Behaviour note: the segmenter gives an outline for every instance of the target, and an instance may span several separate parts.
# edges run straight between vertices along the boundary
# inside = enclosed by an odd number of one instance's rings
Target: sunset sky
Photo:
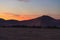
[[[3,18],[7,20],[7,19],[11,19],[22,20],[26,20],[38,17],[44,15],[49,15],[57,19],[60,19],[60,0],[0,0],[0,18]]]

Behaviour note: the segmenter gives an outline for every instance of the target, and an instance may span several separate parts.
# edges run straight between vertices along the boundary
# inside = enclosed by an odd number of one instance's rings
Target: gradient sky
[[[7,15],[8,12],[8,15],[13,15],[13,18],[11,18],[12,16],[9,16],[10,17],[10,19],[14,19],[15,18],[15,19],[18,19],[18,16],[22,16],[22,19],[26,18],[27,19],[35,18],[35,17],[41,16],[41,15],[49,15],[55,18],[59,18],[60,19],[60,0],[0,0],[0,14],[1,15],[0,18],[5,18],[5,19],[9,19],[9,18],[5,17]],[[19,21],[21,17],[19,18]],[[17,16],[15,17],[15,16]],[[17,17],[17,18],[16,18]]]

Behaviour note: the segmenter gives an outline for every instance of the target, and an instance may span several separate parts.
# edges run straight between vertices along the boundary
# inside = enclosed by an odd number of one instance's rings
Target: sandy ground
[[[33,28],[0,28],[0,40],[60,40],[60,29],[50,29],[44,28],[46,29]]]

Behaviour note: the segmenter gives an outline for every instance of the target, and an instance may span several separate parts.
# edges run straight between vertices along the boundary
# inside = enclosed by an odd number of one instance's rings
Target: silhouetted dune
[[[0,27],[39,27],[37,28],[41,27],[39,28],[44,27],[48,27],[46,28],[53,27],[60,27],[60,20],[58,20],[46,15],[44,15],[42,16],[34,19],[22,21],[14,20],[5,20],[1,18],[0,19]]]

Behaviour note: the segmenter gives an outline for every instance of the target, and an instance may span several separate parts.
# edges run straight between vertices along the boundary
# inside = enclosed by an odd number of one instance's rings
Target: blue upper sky
[[[60,0],[0,0],[0,12],[10,12],[14,14],[21,15],[33,15],[31,16],[35,15],[39,16],[44,14],[54,16],[60,16]]]

